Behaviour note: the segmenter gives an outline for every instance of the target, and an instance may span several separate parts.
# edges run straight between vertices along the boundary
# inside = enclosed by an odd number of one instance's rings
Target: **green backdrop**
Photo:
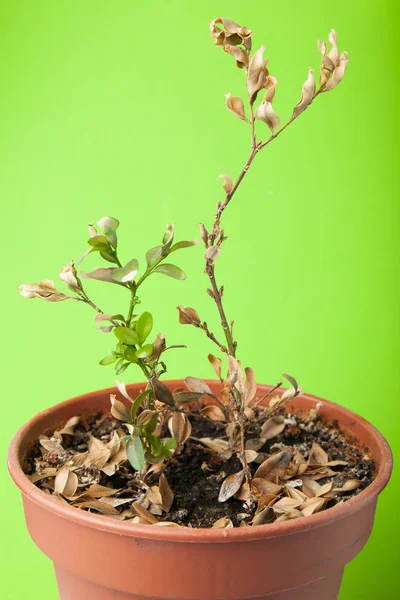
[[[274,107],[284,119],[298,100],[308,67],[320,68],[316,38],[326,39],[332,26],[338,31],[340,49],[349,51],[351,61],[345,79],[335,91],[325,95],[259,157],[225,216],[225,229],[230,238],[218,263],[219,280],[225,284],[228,316],[235,319],[240,358],[255,369],[259,381],[275,383],[283,371],[294,374],[307,391],[341,403],[362,414],[382,431],[395,449],[398,439],[399,276],[397,144],[398,134],[397,17],[394,0],[353,0],[343,3],[285,0],[273,2],[205,1],[39,0],[1,0],[0,91],[2,251],[2,453],[15,430],[38,411],[77,394],[113,384],[114,372],[96,363],[111,348],[108,337],[97,332],[89,308],[71,303],[53,304],[21,299],[16,288],[23,282],[58,277],[59,268],[86,248],[87,223],[110,213],[120,219],[121,250],[126,259],[141,257],[147,248],[158,243],[167,222],[174,221],[179,239],[195,238],[199,219],[209,224],[222,190],[216,180],[219,173],[237,174],[248,154],[249,138],[246,126],[224,108],[224,93],[243,94],[242,74],[208,36],[208,20],[222,14],[254,29],[254,44],[265,43],[271,71],[279,80]],[[218,324],[213,304],[207,295],[200,246],[175,255],[188,274],[186,283],[154,276],[142,297],[156,318],[156,329],[165,332],[169,343],[187,343],[190,348],[169,353],[169,377],[212,376],[205,356],[212,348],[198,331],[178,326],[175,305],[194,306],[215,329]],[[51,563],[32,545],[25,528],[19,494],[2,468],[1,598],[6,600],[58,598]],[[375,528],[367,546],[346,570],[340,600],[393,598],[398,535],[395,478],[380,499]],[[89,289],[106,311],[125,307],[123,291],[92,282]],[[123,375],[126,381],[140,377],[133,369]]]

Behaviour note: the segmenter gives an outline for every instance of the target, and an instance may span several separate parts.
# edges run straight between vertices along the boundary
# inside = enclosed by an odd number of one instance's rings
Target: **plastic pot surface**
[[[34,542],[54,563],[61,600],[319,600],[335,600],[338,595],[344,566],[360,552],[371,534],[378,496],[389,480],[392,468],[392,456],[386,440],[368,421],[337,404],[306,394],[294,401],[294,408],[313,409],[320,402],[319,412],[324,418],[337,420],[343,428],[369,447],[376,464],[376,477],[366,489],[344,503],[308,517],[254,527],[226,529],[183,529],[134,524],[91,513],[63,504],[37,488],[25,475],[21,466],[32,442],[45,432],[52,431],[72,416],[97,409],[109,410],[109,395],[117,390],[109,388],[73,398],[38,414],[17,432],[9,448],[8,461],[11,476],[21,491],[27,526]],[[172,389],[185,386],[182,380],[164,382]],[[214,381],[206,381],[216,393],[221,385]],[[143,384],[132,384],[127,388],[135,394]],[[271,386],[259,385],[259,393],[264,394]]]

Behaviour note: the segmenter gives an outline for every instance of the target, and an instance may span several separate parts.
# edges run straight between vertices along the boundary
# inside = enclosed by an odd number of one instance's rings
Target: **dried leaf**
[[[132,507],[140,517],[142,519],[147,523],[151,524],[155,524],[158,523],[158,519],[154,516],[138,502],[133,502]]]
[[[251,482],[252,491],[255,496],[268,495],[279,495],[281,491],[282,487],[272,482],[267,479],[256,477],[254,477]]]
[[[329,91],[335,88],[340,82],[342,80],[348,64],[349,63],[348,56],[348,52],[343,52],[340,57],[339,65],[335,69],[331,78],[329,79],[324,88],[323,91]]]
[[[73,416],[67,421],[62,429],[57,432],[61,435],[73,435],[75,426],[80,422],[80,417],[78,416]]]
[[[252,521],[252,525],[255,526],[263,525],[269,523],[270,523],[275,520],[275,515],[273,509],[270,507],[266,507],[256,515]]]
[[[161,496],[162,501],[161,505],[164,511],[168,513],[170,510],[173,503],[174,498],[174,494],[170,486],[164,473],[162,473],[159,480],[159,488]]]
[[[209,449],[218,454],[224,455],[228,453],[230,446],[228,441],[217,438],[209,438],[205,437],[201,438],[193,438],[192,439],[200,442],[209,448]]]
[[[326,465],[329,461],[328,455],[317,442],[313,442],[308,462],[311,465]]]
[[[221,359],[216,357],[212,354],[208,354],[208,359],[215,372],[219,379],[222,379],[221,374],[221,367],[222,361]]]
[[[174,400],[176,404],[184,404],[191,403],[198,400],[203,397],[204,397],[205,394],[200,392],[201,393],[182,391],[181,391],[173,393]]]
[[[250,463],[256,460],[259,455],[260,454],[256,451],[251,449],[247,449],[246,451],[245,449],[245,454],[247,463]]]
[[[189,307],[185,308],[178,306],[177,308],[179,315],[179,324],[189,324],[193,325],[197,327],[199,326],[201,321],[199,315],[195,309]]]
[[[344,483],[342,487],[338,488],[334,488],[333,487],[332,492],[340,493],[344,493],[352,491],[356,489],[361,485],[362,481],[355,479],[349,479]]]
[[[244,383],[244,390],[245,404],[248,406],[253,399],[257,391],[257,386],[255,378],[255,372],[249,367],[245,368],[246,379]]]
[[[216,421],[226,421],[226,418],[223,412],[220,407],[212,405],[211,405],[204,407],[201,411],[202,414],[206,416],[210,419]]]
[[[98,498],[102,498],[115,495],[119,490],[98,484],[93,484],[81,495],[84,497],[88,497],[96,499]]]
[[[211,397],[215,397],[209,386],[201,379],[194,377],[187,377],[184,381],[189,390],[193,392],[200,393],[211,396]]]
[[[285,426],[285,421],[284,416],[271,416],[268,420],[264,422],[261,428],[261,437],[266,440],[272,439],[280,434],[284,430]]]
[[[288,467],[290,462],[291,457],[289,451],[285,450],[272,455],[261,464],[254,475],[255,478],[265,478],[273,482],[278,481],[283,478],[286,473]]]
[[[42,280],[39,284],[33,283],[23,284],[18,288],[21,295],[26,298],[34,298],[36,297],[47,301],[54,302],[64,301],[71,298],[61,292],[57,291],[54,285],[54,282],[50,280]]]
[[[218,498],[218,501],[222,503],[226,501],[230,498],[234,496],[241,486],[244,478],[244,471],[242,470],[239,472],[231,475],[226,478],[223,482],[221,486]]]
[[[233,528],[233,525],[232,520],[225,516],[219,519],[213,524],[212,528]]]
[[[190,422],[183,413],[179,412],[174,412],[169,422],[170,430],[172,435],[176,440],[177,444],[180,445],[184,444],[191,434],[192,428]]]
[[[223,188],[228,196],[231,192],[233,187],[233,183],[231,178],[229,175],[225,174],[220,174],[217,179],[218,181],[222,180],[224,181],[223,186]]]
[[[305,501],[301,508],[301,511],[305,517],[315,513],[320,511],[326,504],[327,500],[323,498],[314,497],[316,498],[310,498]]]
[[[90,436],[89,442],[88,453],[84,463],[86,467],[87,466],[93,465],[100,469],[104,467],[110,457],[111,451],[103,442],[94,436]]]
[[[308,77],[303,85],[302,90],[302,95],[301,99],[295,107],[293,111],[292,120],[302,113],[309,105],[312,101],[314,97],[316,92],[316,88],[313,69],[309,69]]]
[[[78,484],[78,478],[76,474],[72,471],[71,471],[67,465],[64,465],[58,473],[55,478],[54,485],[54,491],[67,497],[73,496],[75,494]]]
[[[229,92],[226,96],[226,106],[230,112],[231,112],[237,117],[247,122],[249,122],[245,115],[244,104],[242,99],[238,97],[232,96]]]
[[[103,502],[99,500],[92,500],[88,501],[81,502],[73,504],[75,507],[83,509],[91,509],[96,511],[104,515],[110,516],[115,515],[119,515],[119,511],[115,508],[107,503]]]
[[[265,85],[267,76],[266,62],[263,58],[263,54],[265,49],[262,45],[254,54],[250,60],[247,75],[247,86],[250,102],[253,104],[259,91],[263,89]]]
[[[174,399],[172,393],[167,386],[155,378],[151,378],[151,382],[155,399],[164,404],[174,407]]]
[[[264,99],[257,109],[255,113],[255,119],[260,120],[266,123],[272,133],[277,128],[280,124],[280,119],[273,109],[272,102],[268,100],[269,94],[267,93]]]
[[[43,435],[39,437],[39,444],[43,447],[49,452],[58,456],[62,456],[66,452],[62,445],[62,438],[59,432],[54,432],[53,436],[49,438],[49,437]]]
[[[121,401],[117,400],[115,395],[111,393],[110,397],[111,407],[110,413],[111,411],[112,416],[118,420],[125,422],[131,421],[130,412],[126,406]]]

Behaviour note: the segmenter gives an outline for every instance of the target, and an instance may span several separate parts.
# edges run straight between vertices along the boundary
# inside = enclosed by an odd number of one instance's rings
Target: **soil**
[[[218,502],[218,496],[222,483],[226,477],[241,470],[241,463],[235,456],[226,461],[211,452],[206,446],[192,438],[221,438],[225,432],[219,424],[191,416],[192,436],[188,441],[182,453],[170,460],[164,472],[174,495],[170,512],[158,515],[156,519],[191,527],[212,527],[215,522],[224,517],[229,518],[234,526],[240,526],[242,522],[249,523],[255,515],[255,508],[240,500],[232,498],[222,503]],[[310,454],[312,443],[316,442],[328,455],[330,461],[347,461],[346,465],[337,466],[332,468],[337,474],[317,480],[320,486],[333,480],[333,488],[339,488],[350,479],[362,481],[358,488],[329,499],[326,508],[347,500],[360,492],[373,481],[375,468],[374,461],[367,449],[359,446],[357,442],[342,431],[336,422],[323,420],[314,410],[311,413],[299,412],[292,414],[284,413],[286,426],[283,432],[267,442],[259,451],[262,460],[272,453],[288,447],[293,451],[299,450],[306,460]],[[93,413],[82,416],[72,435],[62,434],[63,447],[70,459],[75,454],[87,451],[90,435],[107,444],[115,431],[121,432],[121,424],[108,414]],[[82,467],[79,476],[81,484],[87,481],[87,485],[97,484],[118,490],[114,497],[131,499],[141,493],[135,481],[134,471],[128,462],[124,462],[114,475],[107,475],[96,466]],[[37,441],[30,451],[27,458],[26,472],[44,492],[54,493],[54,477],[44,477],[35,481],[35,473],[39,477],[43,469],[58,468],[66,461],[65,457],[46,451]],[[262,412],[260,418],[248,433],[247,438],[255,438],[262,423]],[[116,507],[122,518],[129,518],[129,503]],[[154,475],[147,481],[148,485],[157,485],[159,475]],[[249,466],[253,475],[259,465],[253,462]],[[137,513],[133,510],[131,518]]]

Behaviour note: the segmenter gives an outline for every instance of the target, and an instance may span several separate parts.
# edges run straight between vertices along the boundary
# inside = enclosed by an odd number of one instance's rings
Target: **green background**
[[[326,39],[332,26],[338,31],[340,50],[348,50],[351,61],[344,80],[336,90],[324,95],[258,158],[225,216],[225,229],[230,238],[217,264],[219,280],[225,284],[227,316],[235,319],[240,359],[254,368],[259,381],[275,383],[283,371],[295,375],[307,391],[343,404],[368,418],[386,435],[394,450],[398,447],[399,255],[398,232],[398,100],[396,3],[382,0],[335,2],[282,0],[274,2],[182,1],[5,0],[1,1],[0,72],[2,259],[2,453],[16,429],[37,412],[78,393],[113,385],[114,371],[96,364],[110,350],[110,339],[96,331],[89,308],[71,303],[53,304],[21,299],[16,288],[23,282],[58,277],[59,268],[86,249],[87,223],[110,213],[119,219],[122,256],[141,260],[146,249],[158,243],[167,222],[175,222],[178,239],[195,238],[199,219],[210,225],[221,189],[215,178],[222,172],[236,177],[249,152],[248,127],[224,108],[224,94],[244,95],[242,72],[208,37],[208,20],[222,14],[254,29],[254,44],[266,44],[270,72],[279,79],[274,107],[284,120],[290,115],[310,65],[318,72],[320,59],[315,40]],[[207,294],[201,248],[197,247],[176,254],[177,263],[189,274],[186,283],[154,276],[143,291],[143,307],[155,313],[157,330],[165,332],[169,343],[188,343],[189,349],[169,353],[169,377],[212,376],[206,357],[211,345],[197,330],[178,326],[175,305],[194,306],[215,330],[219,326],[214,307]],[[19,493],[10,482],[5,467],[1,470],[2,600],[58,598],[51,564],[34,546],[25,530]],[[398,544],[395,478],[380,499],[375,528],[367,546],[346,570],[339,600],[393,598]],[[90,281],[89,290],[106,312],[125,310],[124,291]],[[125,372],[124,381],[141,379],[133,369]],[[93,254],[86,266],[97,266]],[[259,131],[266,135],[266,125],[259,123]]]

